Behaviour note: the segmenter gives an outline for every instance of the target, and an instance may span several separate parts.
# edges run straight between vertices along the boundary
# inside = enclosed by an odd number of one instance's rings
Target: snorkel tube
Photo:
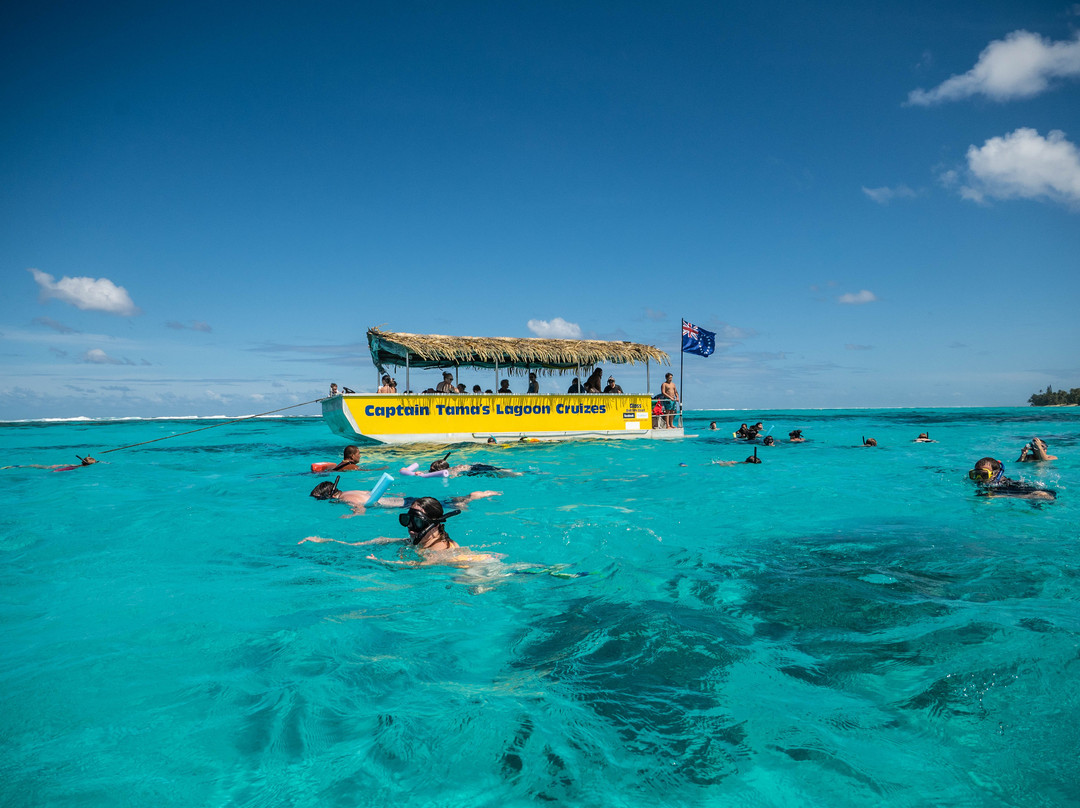
[[[365,507],[370,507],[380,499],[394,479],[392,476],[384,472],[373,488],[369,497],[365,503]]]

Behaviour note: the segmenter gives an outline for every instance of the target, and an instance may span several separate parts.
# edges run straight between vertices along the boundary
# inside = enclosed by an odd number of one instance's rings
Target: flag
[[[682,352],[691,353],[707,357],[715,351],[715,333],[702,329],[684,320],[682,320]]]

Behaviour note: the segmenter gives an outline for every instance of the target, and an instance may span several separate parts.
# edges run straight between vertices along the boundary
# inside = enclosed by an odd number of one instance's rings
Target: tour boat
[[[647,392],[639,394],[498,394],[410,393],[411,371],[438,369],[456,374],[461,367],[494,371],[494,390],[499,390],[500,380],[512,376],[527,377],[529,373],[574,375],[583,380],[593,368],[603,365],[645,364],[647,390],[650,364],[668,364],[668,355],[652,346],[628,342],[534,338],[464,337],[395,333],[373,328],[366,334],[377,378],[391,374],[389,368],[405,369],[405,393],[340,393],[321,400],[323,416],[332,432],[355,444],[374,444],[542,441],[590,438],[639,438],[666,439],[683,437],[682,416],[678,402],[662,415],[653,416],[655,403]]]

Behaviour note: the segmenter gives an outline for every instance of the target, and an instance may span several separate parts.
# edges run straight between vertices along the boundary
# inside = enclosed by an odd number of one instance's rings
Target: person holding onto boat
[[[1035,437],[1030,443],[1024,446],[1019,457],[1017,462],[1037,462],[1053,460],[1057,460],[1058,457],[1047,453],[1047,445],[1042,439]]]
[[[369,506],[365,503],[370,499],[371,491],[342,491],[337,488],[338,479],[333,482],[325,481],[320,483],[311,491],[310,496],[318,500],[335,500],[348,504],[356,515],[364,515],[366,507],[393,508],[408,508],[417,498],[383,496]],[[501,491],[475,491],[463,496],[451,497],[444,501],[449,506],[463,510],[470,503],[476,500],[501,495]]]
[[[623,390],[615,381],[614,376],[609,376],[606,386],[603,391],[606,394],[616,394],[620,395],[625,394]]]
[[[977,461],[972,470],[968,472],[968,477],[980,487],[979,496],[1003,496],[1036,500],[1052,500],[1056,498],[1056,492],[1027,483],[1010,479],[1004,476],[1004,467],[1002,462],[990,457],[984,457]]]

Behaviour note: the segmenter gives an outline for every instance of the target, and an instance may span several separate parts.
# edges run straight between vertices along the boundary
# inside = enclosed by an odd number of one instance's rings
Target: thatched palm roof
[[[408,365],[413,368],[467,367],[504,369],[508,372],[543,371],[555,373],[606,363],[611,364],[632,364],[648,362],[668,363],[669,355],[652,346],[628,342],[534,338],[481,337],[459,337],[439,335],[424,335],[383,331],[376,327],[367,332],[369,346],[374,364],[384,373],[385,365],[404,367],[408,355]]]

